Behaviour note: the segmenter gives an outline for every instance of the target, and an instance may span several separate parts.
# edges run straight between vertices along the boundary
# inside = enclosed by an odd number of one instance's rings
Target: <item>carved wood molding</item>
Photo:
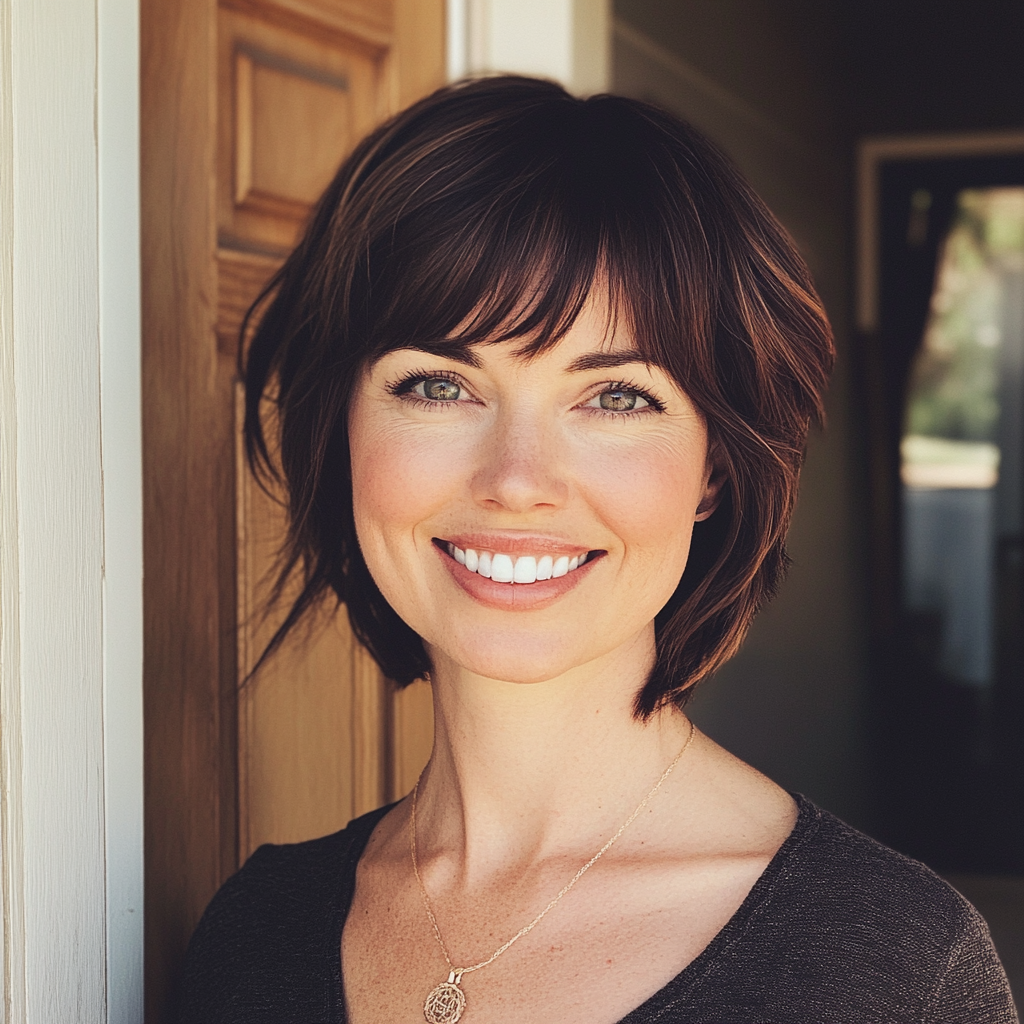
[[[233,358],[237,355],[239,334],[245,313],[274,273],[279,269],[283,260],[277,257],[225,248],[220,248],[217,253],[218,289],[216,332],[218,351]]]
[[[221,0],[220,6],[258,17],[264,20],[299,32],[315,34],[321,41],[360,44],[378,57],[394,43],[394,7],[392,3],[361,0]]]

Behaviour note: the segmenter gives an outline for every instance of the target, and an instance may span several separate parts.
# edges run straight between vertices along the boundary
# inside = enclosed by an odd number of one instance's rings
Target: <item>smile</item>
[[[527,584],[559,578],[573,572],[585,563],[591,553],[587,551],[577,555],[520,555],[514,558],[508,554],[468,548],[464,550],[451,542],[442,542],[443,549],[457,562],[471,572],[498,583],[517,584]]]

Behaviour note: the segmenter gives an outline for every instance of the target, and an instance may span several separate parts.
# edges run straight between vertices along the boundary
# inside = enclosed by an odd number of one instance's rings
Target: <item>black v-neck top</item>
[[[1006,977],[981,916],[965,899],[922,864],[889,850],[799,796],[798,823],[734,915],[700,955],[663,988],[622,1019],[621,1024],[941,1024],[1018,1024]],[[346,1024],[340,953],[341,934],[354,894],[357,863],[375,826],[389,808],[383,808],[355,820],[339,833],[309,842],[259,848],[214,897],[190,942],[180,990],[180,1024]]]

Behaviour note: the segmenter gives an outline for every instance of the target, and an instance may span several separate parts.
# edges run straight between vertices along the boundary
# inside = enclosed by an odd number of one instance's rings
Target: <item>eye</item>
[[[445,370],[428,370],[424,369],[410,372],[395,380],[387,382],[384,386],[387,391],[397,398],[428,408],[438,410],[446,406],[463,405],[474,402],[474,397],[468,385],[455,373]]]
[[[430,401],[443,402],[455,402],[462,396],[462,389],[459,384],[452,380],[438,377],[422,379],[411,389],[412,393]]]
[[[635,392],[622,389],[617,389],[603,392],[597,397],[601,408],[612,411],[634,411],[639,401],[641,409],[648,404],[644,399]]]
[[[591,407],[618,413],[636,412],[651,407],[655,407],[654,400],[637,389],[621,385],[613,385],[597,395],[586,404]]]

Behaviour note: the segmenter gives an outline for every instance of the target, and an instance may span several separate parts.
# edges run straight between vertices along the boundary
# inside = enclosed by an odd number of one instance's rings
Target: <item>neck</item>
[[[512,683],[479,677],[437,658],[432,678],[435,713],[435,749],[420,786],[419,810],[424,847],[449,850],[462,860],[465,873],[486,872],[588,847],[619,825],[647,792],[684,743],[689,726],[681,712],[667,708],[644,723],[633,716],[633,702],[654,661],[653,631],[609,656],[542,683]]]

